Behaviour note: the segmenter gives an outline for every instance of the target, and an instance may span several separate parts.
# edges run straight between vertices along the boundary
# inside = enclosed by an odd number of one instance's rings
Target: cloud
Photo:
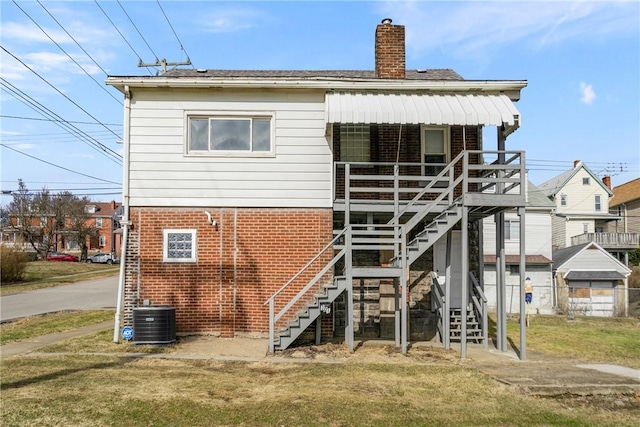
[[[581,102],[587,105],[591,105],[593,102],[597,97],[597,96],[591,84],[583,83],[585,82],[580,82],[580,89],[582,93]]]
[[[228,8],[212,10],[200,16],[199,20],[203,31],[213,33],[230,33],[253,28],[258,20],[262,19],[263,13],[257,10],[245,8]]]
[[[489,53],[497,54],[510,47],[526,48],[532,51],[569,40],[589,40],[625,36],[637,33],[638,2],[541,2],[537,1],[519,2],[431,2],[387,2],[380,5],[380,13],[394,18],[394,22],[406,26],[408,51],[417,54],[435,50],[448,51],[454,56],[480,58]]]
[[[12,147],[18,150],[22,150],[22,151],[31,149],[37,146],[35,144],[27,143],[19,143],[17,144],[12,145]]]

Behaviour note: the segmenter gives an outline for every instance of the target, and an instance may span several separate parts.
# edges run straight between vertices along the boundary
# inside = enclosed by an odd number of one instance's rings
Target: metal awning
[[[509,97],[503,94],[494,95],[484,94],[445,94],[409,93],[368,93],[346,92],[330,92],[326,94],[325,111],[326,123],[408,124],[445,125],[491,125],[508,127],[510,133],[518,127],[520,114]]]

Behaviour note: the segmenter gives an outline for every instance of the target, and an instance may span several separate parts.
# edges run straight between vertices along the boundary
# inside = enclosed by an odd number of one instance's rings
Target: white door
[[[451,308],[461,308],[461,290],[462,286],[461,281],[462,275],[461,254],[462,250],[461,239],[461,231],[452,231],[451,258],[451,277],[450,296]],[[446,272],[446,234],[436,242],[434,246],[433,269],[437,272],[439,276],[444,277]]]

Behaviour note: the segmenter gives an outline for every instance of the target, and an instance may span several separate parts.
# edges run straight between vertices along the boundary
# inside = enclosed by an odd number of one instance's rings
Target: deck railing
[[[623,249],[631,249],[640,247],[640,233],[627,233],[605,232],[599,232],[595,233],[585,233],[571,238],[571,242],[572,246],[592,242],[594,242],[606,249],[614,249],[618,248]]]

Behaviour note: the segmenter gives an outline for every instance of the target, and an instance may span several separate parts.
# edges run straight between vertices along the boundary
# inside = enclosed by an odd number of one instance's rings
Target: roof
[[[542,255],[526,255],[525,260],[526,264],[549,264],[553,261]],[[520,260],[520,255],[506,255],[505,260],[505,264],[519,264]],[[491,264],[496,263],[496,255],[484,255],[483,258],[484,263]]]
[[[551,209],[555,208],[555,204],[546,196],[542,190],[536,186],[529,180],[527,183],[527,200],[526,207],[531,208],[547,208]]]
[[[562,265],[579,253],[588,246],[592,244],[592,242],[588,242],[583,244],[564,248],[553,251],[552,256],[554,265],[557,267]]]
[[[171,78],[264,78],[268,79],[279,78],[312,79],[322,78],[343,79],[363,79],[367,80],[376,79],[375,70],[232,70],[210,69],[174,69],[166,72],[160,77]],[[405,80],[464,80],[459,74],[450,69],[425,69],[423,70],[406,70],[405,75]]]
[[[570,270],[564,277],[565,280],[625,280],[626,276],[617,271],[613,270]]]
[[[96,212],[92,214],[92,216],[101,217],[112,217],[118,207],[122,205],[122,203],[113,201],[111,202],[93,202],[88,204],[88,206],[96,206]]]
[[[554,197],[576,173],[582,169],[583,169],[604,189],[605,189],[610,196],[613,194],[611,190],[583,163],[579,162],[575,167],[539,185],[538,187],[547,197]]]
[[[621,270],[626,271],[630,273],[630,270],[608,252],[595,242],[589,242],[582,244],[560,249],[553,251],[552,255],[554,267],[554,271],[562,268],[561,267],[573,258],[577,256],[582,252],[588,249],[596,249],[600,251],[612,260],[618,265],[619,265]],[[597,265],[595,267],[593,271],[597,270]]]
[[[636,178],[636,179],[615,187],[612,190],[614,195],[610,202],[610,207],[618,206],[619,205],[640,199],[640,178]]]

